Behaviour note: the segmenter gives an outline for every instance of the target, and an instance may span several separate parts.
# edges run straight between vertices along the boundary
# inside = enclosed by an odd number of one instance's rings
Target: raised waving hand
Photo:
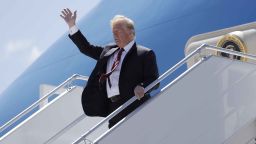
[[[78,11],[74,11],[74,13],[68,8],[64,9],[60,12],[63,14],[60,15],[65,21],[67,23],[69,27],[70,28],[76,24],[76,19],[77,15],[76,12]]]

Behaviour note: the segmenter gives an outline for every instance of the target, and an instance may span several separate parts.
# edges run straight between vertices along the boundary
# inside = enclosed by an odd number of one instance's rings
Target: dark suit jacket
[[[99,78],[102,73],[106,73],[107,62],[110,57],[115,51],[118,48],[117,45],[108,45],[104,47],[96,46],[90,44],[80,31],[71,36],[69,35],[71,39],[76,45],[82,53],[98,61],[90,76],[86,86],[82,94],[82,101],[83,109],[86,115],[93,116],[101,116],[105,117],[110,113],[107,109],[108,103],[109,101],[107,97],[106,86],[106,82],[102,84],[99,83]],[[123,101],[126,101],[131,98],[134,94],[134,89],[137,85],[141,84],[144,88],[159,77],[155,54],[153,51],[149,49],[142,46],[139,46],[135,43],[125,57],[122,64],[120,73],[119,84],[119,90]]]

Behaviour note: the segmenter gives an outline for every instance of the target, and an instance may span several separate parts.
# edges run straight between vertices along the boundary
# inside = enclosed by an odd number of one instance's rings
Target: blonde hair
[[[111,21],[110,22],[111,28],[113,28],[113,26],[116,22],[121,21],[125,22],[126,25],[128,29],[130,29],[133,33],[135,35],[134,21],[129,18],[122,15],[115,15]]]

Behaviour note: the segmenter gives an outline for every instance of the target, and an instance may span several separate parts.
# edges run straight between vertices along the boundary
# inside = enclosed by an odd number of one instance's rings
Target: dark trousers
[[[115,116],[111,119],[110,118],[109,123],[108,127],[110,128],[112,127],[117,123],[124,118],[138,107],[150,98],[150,97],[151,96],[148,95],[144,96],[141,100],[137,100],[131,104]],[[113,112],[115,110],[120,106],[126,102],[127,101],[125,101],[121,99],[115,102],[111,102],[109,99],[109,113]]]

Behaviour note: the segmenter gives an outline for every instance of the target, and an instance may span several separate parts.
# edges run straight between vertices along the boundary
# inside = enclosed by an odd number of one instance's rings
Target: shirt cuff
[[[77,33],[79,29],[78,28],[75,24],[74,26],[72,26],[69,30],[69,34],[72,35],[76,33],[76,31]]]

